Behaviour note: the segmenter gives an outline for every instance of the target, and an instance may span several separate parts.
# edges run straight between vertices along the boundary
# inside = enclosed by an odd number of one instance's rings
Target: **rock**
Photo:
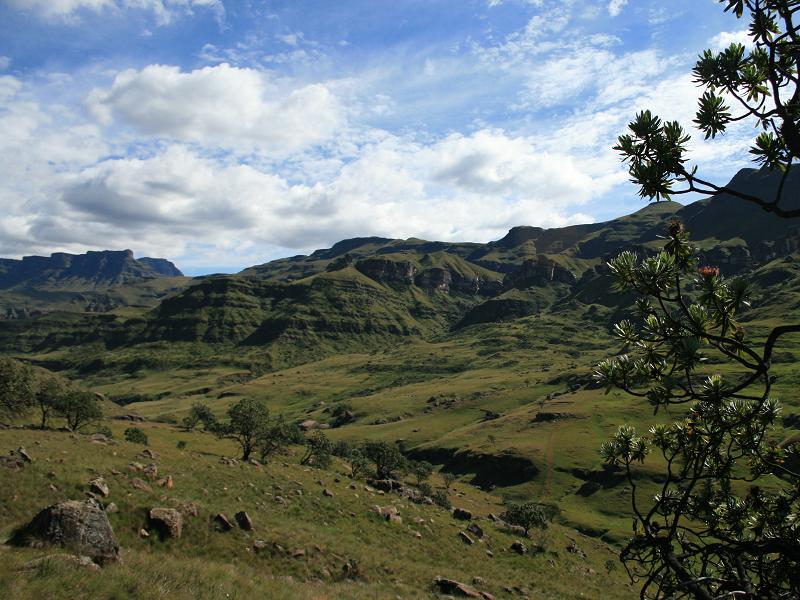
[[[434,580],[434,583],[438,588],[441,593],[460,597],[475,598],[479,599],[483,597],[478,590],[466,584],[457,581],[439,577]]]
[[[131,462],[128,466],[129,470],[136,472],[140,472],[144,471],[145,467],[146,466],[141,463],[137,462]]]
[[[150,463],[145,467],[143,471],[146,476],[152,481],[156,481],[158,474],[158,467],[154,463]]]
[[[105,508],[105,512],[108,514],[118,513],[119,509],[117,505],[113,502],[110,502]]]
[[[77,501],[72,500],[52,505],[40,511],[22,531],[17,533],[20,540],[33,539],[49,544],[61,546],[70,549],[79,554],[88,556],[96,562],[103,563],[118,560],[119,545],[106,515],[101,506],[95,500]]]
[[[460,530],[459,534],[459,538],[465,543],[469,545],[473,545],[475,542],[466,532]]]
[[[334,496],[333,492],[326,488],[326,489],[323,490],[323,495],[327,497],[334,497]]]
[[[402,517],[401,517],[397,514],[389,514],[387,515],[386,516],[386,520],[391,523],[403,524],[402,523]]]
[[[294,549],[296,550],[292,551],[291,556],[294,558],[300,558],[305,557],[306,553],[304,549]]]
[[[513,542],[510,549],[516,552],[521,555],[527,554],[527,547],[521,541],[517,540],[517,541]]]
[[[148,531],[147,530],[142,528],[139,533],[141,538],[149,538],[150,535]]]
[[[252,520],[248,514],[244,511],[240,511],[235,514],[235,518],[240,528],[247,531],[251,531],[254,528]]]
[[[385,492],[390,492],[399,490],[403,488],[402,483],[392,479],[378,479],[368,478],[367,483],[372,489],[366,491],[372,491],[377,490]]]
[[[219,531],[225,532],[229,531],[233,529],[233,525],[223,513],[218,513],[213,519]]]
[[[180,512],[175,509],[169,508],[163,508],[158,507],[150,509],[149,516],[151,522],[160,533],[163,538],[169,537],[172,538],[180,538],[182,533],[182,516]]]
[[[103,497],[108,497],[110,492],[108,486],[102,477],[97,476],[91,479],[88,483],[89,488],[92,493],[97,494]]]
[[[24,447],[19,447],[16,451],[16,455],[24,461],[24,462],[28,463],[32,463],[34,461],[33,460]]]
[[[394,506],[391,505],[381,508],[379,506],[380,514],[387,517],[390,515],[397,515],[399,514],[398,509]]]
[[[421,533],[417,531],[413,531],[413,536],[417,539],[422,539],[422,535]]]
[[[224,465],[231,466],[236,466],[238,463],[237,459],[233,458],[223,457],[222,456],[219,462]]]
[[[110,440],[107,436],[101,433],[94,433],[88,438],[91,443],[103,444],[107,444]]]
[[[167,476],[163,478],[159,480],[158,479],[157,485],[161,487],[165,487],[167,489],[172,489],[174,485],[173,480],[171,476]]]
[[[159,453],[156,452],[148,448],[147,448],[141,452],[141,455],[147,458],[151,459],[155,459],[159,458]]]
[[[131,484],[135,489],[150,493],[153,491],[150,485],[141,479],[137,478],[133,478],[131,481]]]
[[[84,568],[93,571],[100,571],[101,569],[99,565],[93,561],[87,556],[79,556],[68,554],[54,554],[34,559],[26,563],[22,568],[25,570],[34,570],[44,565],[54,563],[66,564],[78,568]]]
[[[472,513],[466,509],[458,508],[454,508],[452,514],[454,518],[461,520],[472,520]]]
[[[300,423],[298,426],[301,430],[306,431],[319,428],[319,424],[316,420],[309,419]]]
[[[268,545],[268,542],[264,540],[254,540],[252,547],[257,552],[267,549]]]
[[[473,584],[477,586],[485,587],[487,584],[485,580],[482,577],[476,576],[474,577],[473,578]]]
[[[475,522],[471,522],[467,527],[467,531],[473,534],[479,538],[484,538],[484,532],[482,528]]]
[[[587,556],[583,550],[579,548],[574,540],[571,540],[570,544],[566,548],[567,551],[573,554],[575,554],[585,559]]]
[[[197,517],[199,513],[198,508],[196,504],[190,501],[184,501],[179,504],[178,507],[179,512],[185,516]]]
[[[486,551],[486,555],[490,558],[493,558],[494,556],[494,555],[493,551],[487,549]]]

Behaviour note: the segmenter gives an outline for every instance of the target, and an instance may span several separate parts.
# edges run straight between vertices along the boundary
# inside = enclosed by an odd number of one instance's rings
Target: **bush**
[[[201,422],[205,431],[213,431],[218,421],[209,407],[202,403],[196,402],[191,406],[189,414],[183,419],[182,424],[185,430],[190,431],[194,429]]]
[[[434,493],[432,486],[426,482],[421,482],[418,486],[418,490],[422,496],[429,497],[433,497]]]
[[[440,489],[435,491],[432,497],[433,500],[436,505],[449,510],[453,507],[450,501],[449,496],[446,491]]]
[[[30,408],[34,399],[32,386],[33,378],[31,368],[11,359],[3,358],[0,361],[0,420],[7,423],[16,418],[26,413]]]
[[[441,476],[446,490],[449,490],[452,485],[455,481],[456,477],[453,473],[445,472],[441,474]]]
[[[326,468],[330,465],[333,446],[329,439],[325,435],[322,431],[316,430],[306,441],[306,452],[304,456],[301,460],[301,464],[306,465],[312,465],[318,468]]]
[[[410,471],[415,477],[418,486],[430,478],[433,471],[433,465],[426,461],[416,461],[411,463],[410,464]]]
[[[179,440],[176,445],[176,448],[179,450],[184,450],[187,446],[187,442],[184,440]]]
[[[509,524],[522,527],[527,535],[531,529],[535,528],[543,530],[547,529],[548,525],[548,520],[544,510],[537,503],[531,502],[528,502],[519,504],[515,503],[509,504],[506,511],[500,517]]]
[[[407,461],[398,448],[384,441],[366,441],[362,447],[362,452],[364,456],[375,464],[377,477],[382,479],[394,477],[394,474],[407,468]]]
[[[139,444],[148,445],[148,438],[146,434],[141,429],[134,427],[128,428],[124,431],[124,439],[129,442]]]
[[[113,437],[113,433],[111,429],[107,426],[102,426],[96,427],[95,433],[104,435],[104,436],[108,438],[112,438]]]

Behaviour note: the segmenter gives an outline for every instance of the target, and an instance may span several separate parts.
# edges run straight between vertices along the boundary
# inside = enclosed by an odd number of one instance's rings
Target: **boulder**
[[[162,538],[180,538],[182,533],[182,516],[180,512],[175,509],[169,508],[163,508],[157,507],[151,509],[149,513],[149,518],[151,523],[159,532]]]
[[[24,447],[19,447],[16,451],[16,455],[20,458],[25,462],[28,463],[32,463],[33,461],[32,457],[29,455]]]
[[[484,597],[478,590],[466,584],[454,580],[438,577],[434,581],[434,583],[441,593],[459,597],[474,598],[478,598],[479,599]]]
[[[254,527],[253,522],[247,512],[243,511],[240,511],[235,514],[235,519],[240,528],[247,531],[251,531]]]
[[[316,420],[309,419],[300,423],[298,426],[301,430],[306,431],[319,428],[319,424]]]
[[[156,480],[158,476],[158,467],[154,463],[150,463],[145,467],[143,471],[146,476],[152,481]]]
[[[141,479],[137,478],[133,478],[131,481],[131,485],[136,489],[150,493],[153,491],[150,485]]]
[[[119,512],[119,508],[118,507],[114,502],[112,502],[105,506],[105,511],[107,514],[111,514]]]
[[[159,455],[158,453],[148,448],[147,448],[141,452],[141,455],[152,460],[152,459],[156,459],[160,456]]]
[[[459,534],[459,538],[465,543],[469,545],[473,545],[475,542],[466,532],[460,530]]]
[[[41,566],[55,563],[68,565],[77,568],[83,568],[92,571],[100,571],[101,569],[99,565],[93,561],[87,556],[79,556],[68,554],[56,554],[37,558],[28,562],[23,565],[23,570],[33,570],[37,569]]]
[[[108,497],[110,492],[108,486],[102,477],[98,476],[89,480],[88,485],[92,493],[99,495],[103,497]]]
[[[526,546],[521,541],[517,540],[517,541],[513,542],[511,546],[511,550],[521,555],[526,554],[528,550]]]
[[[452,514],[454,518],[461,520],[472,520],[472,513],[468,510],[460,508],[454,508]]]
[[[222,513],[218,513],[213,519],[219,531],[225,532],[229,531],[233,529],[233,525],[226,516]]]
[[[473,534],[479,538],[483,538],[484,534],[483,530],[477,523],[471,522],[467,527],[467,531]]]
[[[165,487],[167,489],[172,489],[174,485],[174,484],[173,480],[171,476],[167,476],[163,478],[159,480],[158,479],[157,485],[161,487]]]
[[[117,560],[119,555],[119,545],[103,508],[97,501],[91,499],[84,501],[68,501],[52,505],[39,512],[29,524],[15,534],[15,540],[36,540],[42,543],[65,547],[81,555],[87,556],[96,562],[103,563]]]

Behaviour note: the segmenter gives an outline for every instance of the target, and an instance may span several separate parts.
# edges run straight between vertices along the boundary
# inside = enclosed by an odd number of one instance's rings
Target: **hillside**
[[[606,571],[605,556],[631,533],[627,483],[601,460],[597,449],[622,422],[647,428],[659,419],[645,403],[595,387],[590,374],[595,363],[619,351],[608,332],[630,307],[630,298],[611,290],[605,262],[623,249],[654,253],[668,219],[680,218],[701,250],[701,263],[719,267],[726,277],[745,277],[755,285],[751,308],[741,319],[755,340],[800,305],[800,234],[790,221],[776,219],[736,198],[719,196],[688,205],[661,201],[609,222],[550,229],[516,227],[500,240],[486,244],[359,238],[340,242],[329,249],[254,266],[239,273],[180,280],[182,287],[144,307],[125,306],[97,313],[52,306],[46,314],[0,321],[0,351],[37,366],[55,371],[105,396],[112,416],[137,415],[176,481],[176,491],[165,495],[202,504],[205,521],[183,542],[163,546],[137,538],[144,507],[153,500],[137,493],[113,499],[125,509],[115,518],[135,564],[151,569],[167,555],[174,570],[208,559],[221,573],[233,564],[229,593],[247,594],[249,577],[272,590],[274,576],[287,574],[314,587],[288,586],[284,597],[431,597],[433,576],[484,577],[489,593],[508,598],[503,586],[522,586],[534,597],[579,597],[564,581],[581,576],[588,597],[630,597],[619,568]],[[535,500],[550,510],[554,524],[544,554],[526,558],[497,553],[491,567],[483,563],[484,546],[464,546],[449,515],[432,507],[403,507],[433,523],[422,539],[430,562],[421,567],[413,533],[383,529],[369,518],[369,505],[386,500],[351,488],[340,463],[330,472],[303,469],[293,453],[264,467],[218,465],[219,457],[233,455],[236,448],[207,434],[183,432],[178,425],[194,403],[203,402],[219,417],[244,398],[264,400],[272,413],[292,423],[311,422],[335,441],[384,440],[401,445],[407,456],[436,464],[435,484],[445,472],[456,475],[457,500],[485,518],[507,501]],[[81,456],[79,465],[57,472],[59,497],[38,486],[44,464],[14,475],[38,504],[81,490],[80,469],[124,472],[137,450],[125,443],[108,451],[62,432],[0,431],[6,449],[38,442],[48,458],[61,449]],[[210,531],[208,520],[216,510],[232,511],[240,505],[256,513],[282,548],[322,546],[325,550],[299,561],[273,551],[266,560],[252,550],[252,535],[223,540]],[[791,416],[800,406],[795,396],[800,339],[786,337],[773,359],[774,390]],[[261,487],[304,488],[298,500],[276,514]],[[360,582],[339,579],[340,557],[352,554],[368,573]],[[731,185],[764,187],[776,183],[762,172],[747,170],[738,174]],[[2,526],[5,532],[31,516],[17,499]],[[657,492],[659,475],[654,462],[636,485]],[[562,549],[574,538],[589,556],[583,561]],[[110,284],[107,290],[143,289],[144,281]],[[32,578],[18,597],[27,598],[44,588]],[[712,355],[707,368],[734,373],[728,364]],[[116,567],[119,578],[136,587],[135,575],[125,567]],[[800,180],[793,176],[787,185],[792,199],[800,198]],[[108,583],[90,579],[94,588],[72,587],[112,594]],[[780,435],[796,434],[797,421],[787,417]],[[379,551],[367,552],[354,541],[360,533]],[[188,452],[173,449],[178,440],[189,440]],[[108,421],[118,439],[124,422]],[[197,575],[187,589],[199,589],[205,580]],[[127,475],[113,475],[120,486],[128,486]],[[179,589],[173,578],[165,575],[170,591]],[[495,533],[502,547],[514,541]],[[148,285],[173,278],[147,278]],[[335,496],[319,498],[324,486]],[[327,551],[337,543],[348,551]]]

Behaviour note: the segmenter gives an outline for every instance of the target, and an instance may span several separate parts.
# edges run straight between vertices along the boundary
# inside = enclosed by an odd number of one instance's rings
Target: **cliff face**
[[[81,282],[87,286],[127,283],[142,279],[162,277],[179,277],[183,274],[171,262],[164,259],[143,258],[136,260],[131,250],[122,251],[92,251],[79,255],[64,253],[53,253],[50,257],[34,256],[27,256],[19,260],[3,259],[0,269],[0,290],[20,286],[31,286],[36,287],[54,285],[67,281]]]

